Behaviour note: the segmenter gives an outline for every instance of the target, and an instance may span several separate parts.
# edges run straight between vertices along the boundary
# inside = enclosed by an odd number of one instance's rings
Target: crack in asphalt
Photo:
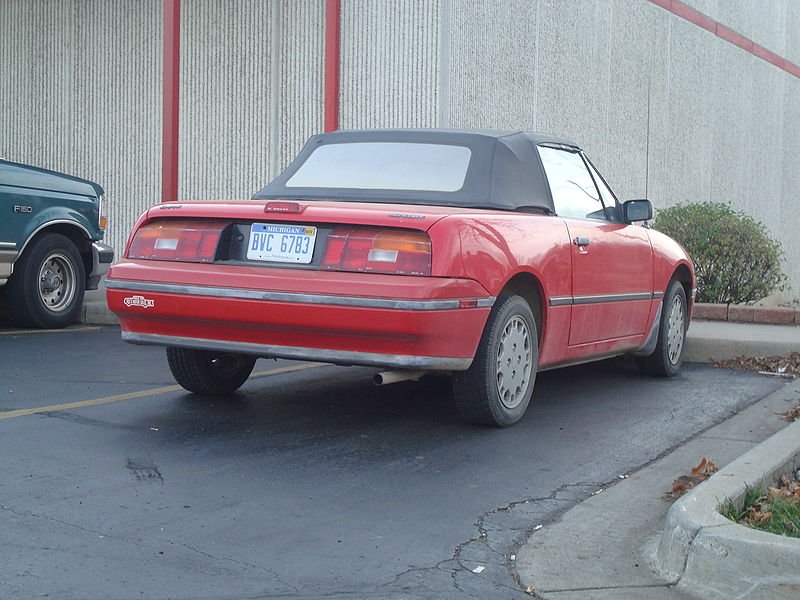
[[[551,522],[571,507],[590,496],[592,492],[609,483],[585,482],[563,484],[546,496],[537,496],[513,501],[480,514],[473,525],[477,529],[478,535],[456,545],[451,557],[428,567],[414,567],[396,574],[392,580],[380,587],[384,589],[400,586],[401,590],[405,591],[420,584],[424,585],[424,581],[413,581],[414,585],[404,584],[412,575],[420,578],[435,572],[448,573],[453,590],[466,594],[471,588],[489,586],[494,590],[530,598],[531,596],[523,590],[511,556],[526,542],[539,524]],[[524,520],[526,524],[512,527],[499,523],[492,523],[492,518],[508,515],[521,507],[527,507],[534,510],[518,511],[518,518]],[[469,563],[482,566],[490,565],[501,568],[493,577],[485,575],[486,571],[476,573],[469,567]],[[577,494],[569,494],[564,498],[565,491],[576,490]],[[537,521],[536,514],[540,509],[544,512]],[[509,577],[511,581],[507,583],[503,580]]]
[[[223,561],[230,562],[239,566],[253,568],[264,572],[268,574],[277,582],[291,589],[295,594],[299,593],[299,589],[294,585],[284,581],[280,577],[276,572],[260,565],[254,564],[228,557],[218,557],[209,553],[182,542],[178,542],[179,545],[191,551],[216,561]]]
[[[120,429],[130,431],[138,431],[142,429],[142,426],[126,425],[112,422],[104,420],[86,417],[72,412],[64,411],[49,411],[38,413],[42,417],[57,419],[77,424],[98,427]]]

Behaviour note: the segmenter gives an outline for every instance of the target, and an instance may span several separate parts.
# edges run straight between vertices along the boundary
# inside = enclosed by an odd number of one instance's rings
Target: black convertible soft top
[[[553,204],[542,166],[535,146],[541,144],[577,151],[579,147],[572,142],[546,134],[525,132],[446,129],[386,129],[342,131],[315,135],[310,138],[297,157],[280,175],[254,195],[252,199],[295,199],[387,202],[405,204],[420,204],[508,210],[532,210],[553,211]],[[468,147],[471,153],[463,186],[455,191],[444,191],[287,186],[286,184],[317,148],[323,145],[353,143],[360,142],[397,142],[445,145]]]

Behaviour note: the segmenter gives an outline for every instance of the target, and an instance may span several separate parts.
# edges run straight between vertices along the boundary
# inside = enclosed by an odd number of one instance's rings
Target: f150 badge
[[[19,205],[13,205],[12,209],[14,213],[27,214],[31,214],[32,212],[32,208],[31,206]]]
[[[155,301],[152,299],[148,299],[144,297],[139,295],[123,298],[123,302],[127,307],[135,306],[145,308],[150,308],[154,307]]]

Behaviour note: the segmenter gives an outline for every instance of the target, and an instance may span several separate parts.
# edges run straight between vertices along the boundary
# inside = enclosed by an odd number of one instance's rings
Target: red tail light
[[[227,225],[226,223],[212,223],[201,221],[175,220],[162,220],[146,224],[136,231],[128,252],[128,258],[193,262],[214,262],[221,234]]]
[[[372,228],[336,227],[328,237],[326,252],[321,264],[322,269],[345,271],[357,271],[411,275],[431,275],[431,241],[425,232],[411,231],[387,230]]]

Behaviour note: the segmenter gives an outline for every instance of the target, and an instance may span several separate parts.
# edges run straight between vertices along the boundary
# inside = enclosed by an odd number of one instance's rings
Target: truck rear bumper
[[[114,252],[113,248],[106,244],[99,242],[93,242],[91,246],[92,254],[92,271],[88,274],[86,290],[94,290],[98,288],[100,280],[108,271],[110,265],[113,261],[114,257]]]

